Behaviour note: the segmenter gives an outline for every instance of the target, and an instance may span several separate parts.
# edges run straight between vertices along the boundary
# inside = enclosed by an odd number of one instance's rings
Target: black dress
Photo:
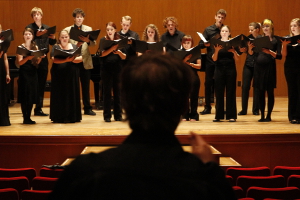
[[[0,114],[0,126],[8,126],[10,125],[9,114],[8,103],[9,105],[9,99],[7,94],[8,84],[6,84],[6,71],[4,61],[4,52],[2,56],[0,59]]]
[[[275,59],[281,59],[281,45],[279,45],[275,37],[273,37],[271,42],[273,46],[271,50],[275,52],[277,52],[276,58],[275,58],[269,54],[263,52],[259,52],[257,56],[255,64],[254,77],[254,87],[258,88],[260,90],[266,90],[274,88],[276,88],[276,64]]]
[[[288,44],[287,47],[287,54],[286,59],[284,65],[284,71],[287,83],[288,93],[288,115],[289,121],[295,120],[299,121],[300,119],[300,61],[299,57],[300,53],[300,45],[298,44],[295,46]]]
[[[37,72],[37,68],[33,65],[31,60],[28,60],[26,63],[20,66],[19,74],[18,87],[18,96],[17,103],[33,104],[37,103],[37,95],[38,85]]]
[[[80,122],[82,118],[81,111],[80,97],[79,76],[79,69],[77,64],[72,62],[68,62],[60,64],[53,63],[51,70],[51,84],[50,107],[50,117],[51,121],[58,123]],[[61,49],[59,45],[55,45],[52,50],[51,57],[53,57],[54,48]],[[71,52],[76,50],[77,46],[72,44],[73,49],[67,50]]]

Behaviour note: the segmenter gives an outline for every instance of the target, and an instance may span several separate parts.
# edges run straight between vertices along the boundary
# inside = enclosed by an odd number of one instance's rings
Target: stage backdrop
[[[8,52],[9,55],[14,55],[16,51],[16,47],[23,42],[22,34],[24,27],[33,21],[30,15],[31,9],[36,6],[42,8],[44,13],[42,22],[50,26],[57,25],[57,33],[62,29],[73,24],[72,11],[76,8],[82,8],[86,14],[84,24],[91,26],[94,29],[102,29],[100,36],[97,41],[105,35],[105,24],[110,21],[115,22],[120,30],[120,21],[122,16],[129,15],[132,17],[133,21],[131,29],[135,31],[142,37],[142,33],[146,25],[152,23],[158,26],[161,35],[165,30],[162,25],[163,19],[168,16],[174,16],[178,19],[179,25],[178,29],[183,32],[192,36],[198,44],[199,38],[196,33],[197,31],[202,32],[208,26],[213,24],[216,11],[221,8],[227,10],[227,17],[225,23],[231,27],[233,37],[242,33],[248,36],[248,24],[253,21],[261,22],[264,18],[269,18],[273,20],[275,25],[275,34],[281,36],[289,34],[289,24],[292,18],[299,17],[300,3],[296,0],[286,1],[283,5],[281,1],[267,0],[239,1],[239,0],[136,0],[33,0],[1,0],[1,10],[0,14],[3,30],[9,29],[13,29],[15,38]],[[287,96],[287,87],[284,75],[283,60],[277,62],[277,88],[275,91],[276,96]],[[242,80],[242,71],[245,58],[243,54],[237,64],[238,82]],[[200,72],[201,83],[200,96],[204,95],[204,73]],[[241,96],[241,87],[237,87],[237,96]],[[92,54],[96,52],[98,46],[91,48]],[[91,87],[91,96],[93,96],[93,87]],[[51,79],[50,72],[47,80]],[[51,67],[51,61],[49,67],[49,72]],[[45,97],[49,97],[48,93]]]

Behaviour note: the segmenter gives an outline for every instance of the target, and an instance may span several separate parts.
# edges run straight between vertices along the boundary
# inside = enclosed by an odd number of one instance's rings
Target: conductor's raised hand
[[[210,162],[215,161],[215,160],[210,147],[204,140],[201,136],[196,134],[197,133],[191,132],[190,133],[191,140],[190,141],[192,149],[192,154],[193,154],[197,157],[204,163],[206,163]]]

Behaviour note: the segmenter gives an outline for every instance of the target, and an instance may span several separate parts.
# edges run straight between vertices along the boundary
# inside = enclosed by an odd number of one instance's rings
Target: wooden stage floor
[[[10,107],[10,120],[12,125],[7,127],[0,127],[0,136],[98,136],[105,135],[114,136],[127,135],[131,132],[127,122],[116,122],[112,119],[112,123],[107,123],[103,121],[103,114],[102,110],[94,110],[97,115],[95,116],[82,115],[82,121],[74,124],[57,124],[51,123],[49,117],[32,116],[32,120],[34,120],[38,123],[34,125],[26,125],[22,124],[23,121],[20,106],[21,105],[17,103]],[[295,134],[300,133],[300,124],[290,124],[287,117],[287,98],[283,97],[277,97],[275,100],[275,104],[272,116],[272,122],[267,122],[263,123],[259,122],[260,116],[254,116],[251,111],[252,107],[252,98],[249,99],[249,104],[248,115],[242,116],[238,116],[237,122],[231,123],[225,120],[223,122],[217,123],[211,122],[214,118],[215,108],[212,109],[212,114],[204,115],[200,115],[200,121],[194,122],[187,121],[185,122],[181,122],[176,132],[177,135],[187,135],[191,130],[202,135],[225,134],[287,134],[285,133]],[[45,99],[45,105],[43,109],[44,113],[49,113],[49,99]],[[237,98],[238,111],[241,111],[241,99]],[[198,112],[203,111],[203,106],[198,106]]]
[[[0,160],[7,160],[10,162],[2,162],[0,167],[9,168],[27,167],[31,166],[37,169],[44,164],[51,164],[62,163],[68,158],[73,158],[80,154],[86,146],[115,146],[120,144],[126,137],[131,132],[127,122],[115,122],[107,123],[103,121],[102,110],[93,110],[98,114],[94,116],[83,115],[81,123],[59,124],[55,124],[50,121],[49,117],[31,116],[38,123],[34,125],[24,125],[20,108],[20,104],[16,104],[10,108],[11,126],[5,127],[0,127]],[[237,122],[231,123],[227,121],[217,123],[211,122],[214,118],[215,109],[212,110],[212,114],[200,116],[200,121],[195,122],[185,121],[180,123],[176,131],[176,135],[182,145],[190,145],[189,132],[193,131],[203,136],[207,142],[221,152],[222,157],[230,157],[245,167],[268,166],[272,168],[278,165],[300,166],[300,124],[290,124],[287,117],[287,98],[281,97],[275,98],[275,105],[272,117],[272,122],[263,123],[259,122],[260,116],[254,116],[250,111],[248,115],[242,116],[238,116]],[[49,99],[45,99],[44,113],[49,113]],[[238,111],[241,111],[241,105],[240,98],[237,98]],[[203,106],[198,106],[198,112],[203,111]],[[250,99],[249,105],[252,105],[252,97]]]

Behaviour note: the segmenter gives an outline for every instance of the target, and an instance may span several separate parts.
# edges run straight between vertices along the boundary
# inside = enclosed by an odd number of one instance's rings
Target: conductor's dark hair
[[[133,60],[132,60],[124,68],[121,74],[121,91],[122,105],[125,111],[127,121],[128,119],[130,127],[134,130],[142,130],[154,134],[162,131],[173,134],[180,121],[181,115],[184,114],[188,106],[188,100],[193,76],[190,68],[185,66],[183,62],[169,55],[153,54],[145,54]]]
[[[83,10],[79,8],[77,8],[73,10],[72,16],[75,17],[76,17],[77,14],[81,14],[84,18],[85,16],[85,14]]]

